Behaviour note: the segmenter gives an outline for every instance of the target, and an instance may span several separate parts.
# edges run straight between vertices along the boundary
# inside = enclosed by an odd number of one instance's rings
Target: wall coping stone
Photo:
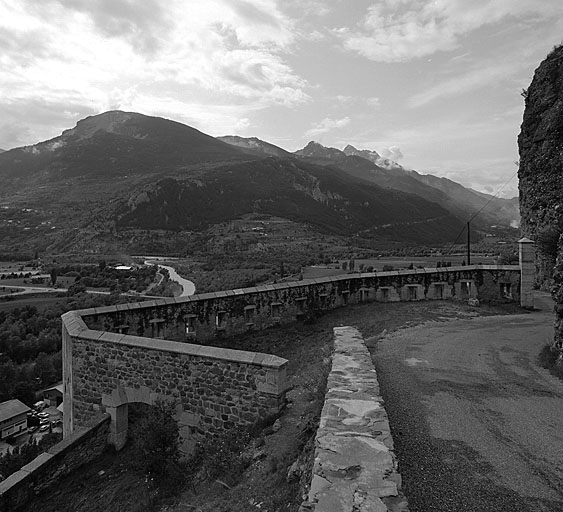
[[[104,413],[89,422],[84,426],[78,428],[69,436],[39,455],[34,459],[0,483],[0,505],[2,502],[2,496],[11,489],[18,486],[35,473],[47,465],[54,463],[68,451],[72,449],[74,444],[81,444],[82,440],[88,438],[96,431],[99,426],[105,422],[109,422],[111,418],[109,414]]]
[[[380,392],[376,373],[368,350],[360,333],[354,327],[334,327],[335,345],[332,361],[332,368],[328,378],[325,400],[315,441],[315,458],[311,484],[307,501],[301,505],[300,511],[329,512],[408,512],[407,500],[401,490],[401,478],[398,471],[388,419]]]
[[[54,459],[55,456],[47,451],[41,453],[30,462],[22,467],[19,471],[25,472],[29,474],[36,470],[40,467]]]
[[[0,483],[0,497],[7,491],[18,484],[22,481],[28,478],[29,473],[20,469],[20,470],[13,473]]]
[[[238,350],[202,345],[171,341],[162,339],[141,337],[129,335],[113,333],[106,331],[85,330],[76,335],[72,335],[79,339],[112,343],[118,345],[123,345],[147,349],[174,353],[219,360],[250,364],[270,368],[278,369],[288,364],[287,360],[277,356],[255,352]]]
[[[477,270],[502,271],[520,271],[519,265],[487,265],[478,264],[474,265],[449,267],[429,267],[412,269],[404,269],[382,272],[358,273],[350,273],[322,278],[263,285],[258,287],[242,288],[227,291],[211,292],[197,295],[172,298],[161,298],[115,306],[105,306],[97,308],[91,308],[69,312],[83,320],[82,317],[94,316],[128,310],[145,309],[168,305],[175,305],[233,296],[250,296],[254,294],[267,291],[300,288],[306,288],[313,285],[351,281],[369,278],[380,278],[405,276],[409,275],[460,272],[469,272]],[[70,317],[65,314],[63,320],[69,332],[74,327],[75,323],[70,321]],[[88,329],[84,323],[79,328],[83,330]]]

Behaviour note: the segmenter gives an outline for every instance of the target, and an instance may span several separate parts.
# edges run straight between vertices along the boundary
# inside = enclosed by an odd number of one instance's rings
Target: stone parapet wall
[[[248,425],[270,415],[279,413],[285,405],[285,394],[287,386],[286,360],[272,355],[241,351],[89,330],[75,311],[63,315],[65,326],[63,348],[65,362],[71,359],[72,365],[64,365],[64,412],[63,417],[65,436],[77,426],[83,424],[103,411],[112,416],[110,440],[118,448],[124,445],[127,431],[127,404],[135,402],[154,404],[157,400],[170,401],[175,405],[184,451],[190,451],[196,442],[206,436],[213,435],[238,425]]]
[[[326,397],[316,437],[315,459],[311,483],[307,501],[302,504],[300,511],[331,512],[388,512],[408,511],[407,501],[401,490],[401,478],[398,471],[388,419],[380,394],[378,381],[369,352],[359,332],[354,327],[339,327],[334,329],[335,339],[332,368],[328,378]]]
[[[138,339],[132,336],[114,335],[114,340],[106,338],[93,343],[90,339],[75,338],[73,342],[74,404],[74,420],[81,424],[104,408],[121,405],[115,401],[152,403],[158,398],[174,400],[192,430],[192,434],[212,434],[217,431],[229,429],[236,425],[253,423],[258,419],[278,412],[282,408],[286,382],[286,362],[279,357],[256,353],[154,340]],[[119,392],[125,393],[124,397],[119,397]]]
[[[204,343],[219,336],[229,336],[251,330],[268,328],[281,323],[288,323],[329,310],[351,304],[375,301],[388,302],[398,301],[478,298],[489,301],[509,299],[518,302],[520,298],[520,266],[509,266],[474,265],[457,267],[431,268],[371,273],[351,274],[211,293],[179,298],[161,299],[133,304],[127,304],[82,310],[80,314],[90,329],[184,342],[194,340],[198,343]],[[510,285],[510,297],[503,296],[501,284]],[[462,283],[472,283],[468,288]]]
[[[30,498],[43,492],[64,476],[98,457],[106,449],[110,425],[110,415],[100,415],[86,426],[79,428],[71,435],[55,445],[0,483],[0,511],[14,511],[23,510],[27,502]]]

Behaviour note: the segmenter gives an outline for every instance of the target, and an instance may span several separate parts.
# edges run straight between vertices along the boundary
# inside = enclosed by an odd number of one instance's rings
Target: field
[[[20,295],[16,297],[12,297],[8,300],[0,300],[0,311],[8,311],[14,308],[21,308],[27,306],[35,306],[40,312],[47,308],[56,304],[64,302],[66,298],[55,295],[46,293],[41,294],[30,294]]]

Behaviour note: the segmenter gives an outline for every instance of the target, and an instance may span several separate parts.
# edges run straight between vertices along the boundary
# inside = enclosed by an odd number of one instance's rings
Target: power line
[[[496,193],[495,195],[491,196],[491,198],[466,222],[471,222],[485,207],[489,205],[492,200],[495,199],[517,174],[518,170],[504,183],[504,184]]]
[[[450,247],[446,253],[446,255],[450,254],[451,250],[455,245],[460,237],[466,229],[469,229],[469,223],[478,215],[490,204],[492,200],[496,198],[502,191],[512,180],[517,174],[518,170],[502,185],[502,186],[481,208],[466,221],[466,226],[463,227]]]

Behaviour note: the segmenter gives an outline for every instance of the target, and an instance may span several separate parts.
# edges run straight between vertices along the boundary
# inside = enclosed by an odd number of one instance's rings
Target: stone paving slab
[[[388,419],[380,393],[377,378],[369,352],[360,333],[353,327],[339,327],[334,329],[335,337],[335,346],[324,405],[316,438],[315,460],[312,479],[307,501],[302,504],[301,511],[330,512],[408,512],[407,500],[401,491],[401,478],[398,471]]]

